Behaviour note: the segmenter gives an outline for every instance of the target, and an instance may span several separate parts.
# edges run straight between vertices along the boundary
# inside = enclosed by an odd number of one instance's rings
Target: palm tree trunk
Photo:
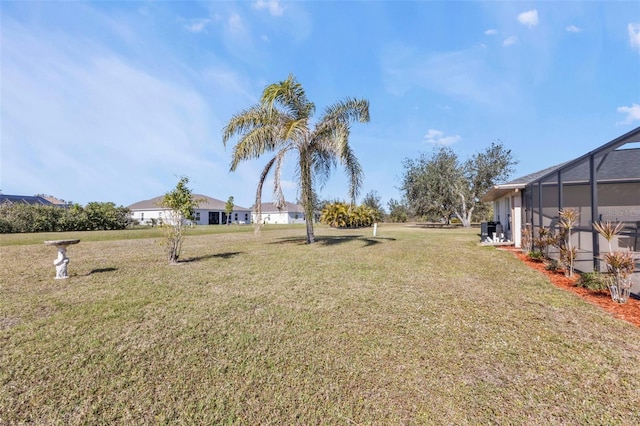
[[[311,167],[308,149],[305,147],[300,149],[300,166],[301,188],[301,197],[305,214],[306,229],[307,237],[307,244],[311,244],[315,242],[315,239],[313,225],[314,215],[313,196],[311,174]]]

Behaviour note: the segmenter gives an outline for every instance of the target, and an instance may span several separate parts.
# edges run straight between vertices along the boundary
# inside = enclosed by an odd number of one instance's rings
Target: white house
[[[294,203],[286,203],[285,207],[281,209],[277,209],[273,203],[261,203],[261,220],[263,224],[290,224],[305,223],[304,210],[302,206]],[[252,221],[257,223],[257,215],[255,211],[252,214]]]
[[[195,217],[192,223],[203,225],[218,225],[227,223],[226,202],[214,198],[199,194],[193,194],[193,198],[200,201],[195,210]],[[159,206],[164,196],[164,195],[147,200],[143,200],[128,206],[132,214],[132,218],[139,221],[142,224],[146,224],[150,225],[165,220],[168,216],[169,208]],[[234,205],[229,222],[240,224],[248,224],[251,220],[251,213],[250,209]]]

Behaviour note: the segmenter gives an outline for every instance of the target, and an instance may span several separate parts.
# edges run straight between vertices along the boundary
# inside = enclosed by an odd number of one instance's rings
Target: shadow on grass
[[[364,237],[361,235],[354,235],[352,236],[321,236],[315,238],[315,243],[326,246],[331,246],[350,242],[351,241],[361,241],[365,243],[364,247],[372,246],[380,243],[384,240],[395,241],[395,238],[385,237]],[[292,237],[288,238],[282,238],[275,242],[270,244],[285,244],[289,243],[294,244],[306,244],[306,237]]]
[[[117,270],[117,268],[112,267],[108,267],[106,268],[99,268],[91,270],[87,275],[91,275],[97,273],[99,273],[112,272]]]
[[[464,229],[462,224],[455,224],[433,223],[416,223],[414,224],[408,224],[407,227],[411,228],[434,229]]]
[[[224,252],[226,253],[221,253],[205,255],[201,256],[192,257],[178,260],[178,263],[186,263],[199,261],[211,259],[216,258],[229,259],[241,254],[244,254],[244,252]]]

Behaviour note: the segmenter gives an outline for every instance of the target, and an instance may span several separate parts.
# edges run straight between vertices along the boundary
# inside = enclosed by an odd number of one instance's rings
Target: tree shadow
[[[94,269],[87,273],[86,276],[91,275],[96,273],[100,273],[117,271],[117,268],[113,267],[108,267],[106,268],[100,268]]]
[[[206,255],[191,257],[183,259],[179,259],[177,263],[187,263],[201,261],[216,258],[229,259],[241,254],[244,254],[244,252],[227,252],[223,253],[211,254]]]
[[[348,236],[319,236],[315,238],[315,243],[324,246],[330,246],[342,244],[354,241],[363,241],[365,247],[376,245],[382,242],[381,240],[395,241],[395,238],[385,237],[365,237],[361,235],[352,235]],[[290,237],[288,238],[282,238],[275,242],[269,244],[293,244],[302,245],[306,244],[306,237]]]

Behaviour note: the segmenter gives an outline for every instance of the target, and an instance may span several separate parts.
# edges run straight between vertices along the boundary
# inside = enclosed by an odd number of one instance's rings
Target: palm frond
[[[308,118],[312,116],[315,110],[315,105],[309,101],[301,84],[300,85],[292,74],[287,79],[283,81],[269,85],[264,90],[261,100],[262,104],[270,108],[275,108],[276,103],[298,118]]]
[[[347,97],[343,100],[337,102],[329,106],[325,110],[324,116],[328,121],[350,122],[359,122],[364,123],[370,121],[369,108],[369,103],[367,100]]]
[[[262,193],[263,186],[266,179],[271,169],[276,161],[276,157],[274,157],[266,164],[261,173],[259,181],[257,186],[255,203],[256,223],[256,231],[257,233],[262,223],[261,213]]]
[[[605,222],[593,222],[593,228],[608,241],[611,242],[614,237],[620,233],[624,225],[621,221],[614,225],[611,221],[607,221]]]
[[[349,178],[349,194],[352,203],[355,203],[361,187],[363,183],[363,171],[352,149],[347,144],[342,154],[341,159],[346,171],[347,175]]]
[[[273,134],[273,130],[268,128],[257,128],[244,136],[234,147],[230,167],[230,171],[235,171],[240,162],[252,159],[256,159],[268,152],[274,151],[278,146],[278,142],[280,142]]]
[[[227,124],[223,129],[223,143],[226,147],[226,144],[233,136],[245,134],[257,127],[261,127],[275,122],[276,115],[270,110],[261,105],[255,105],[251,107],[233,115]]]
[[[336,156],[333,152],[322,148],[322,144],[318,144],[312,151],[312,161],[314,174],[317,178],[316,183],[322,188],[330,176],[331,172],[336,166],[337,163]]]
[[[286,149],[281,149],[277,154],[275,158],[274,179],[274,204],[276,208],[280,209],[285,207],[286,203],[281,183],[281,176],[282,168],[285,156],[288,150]]]

